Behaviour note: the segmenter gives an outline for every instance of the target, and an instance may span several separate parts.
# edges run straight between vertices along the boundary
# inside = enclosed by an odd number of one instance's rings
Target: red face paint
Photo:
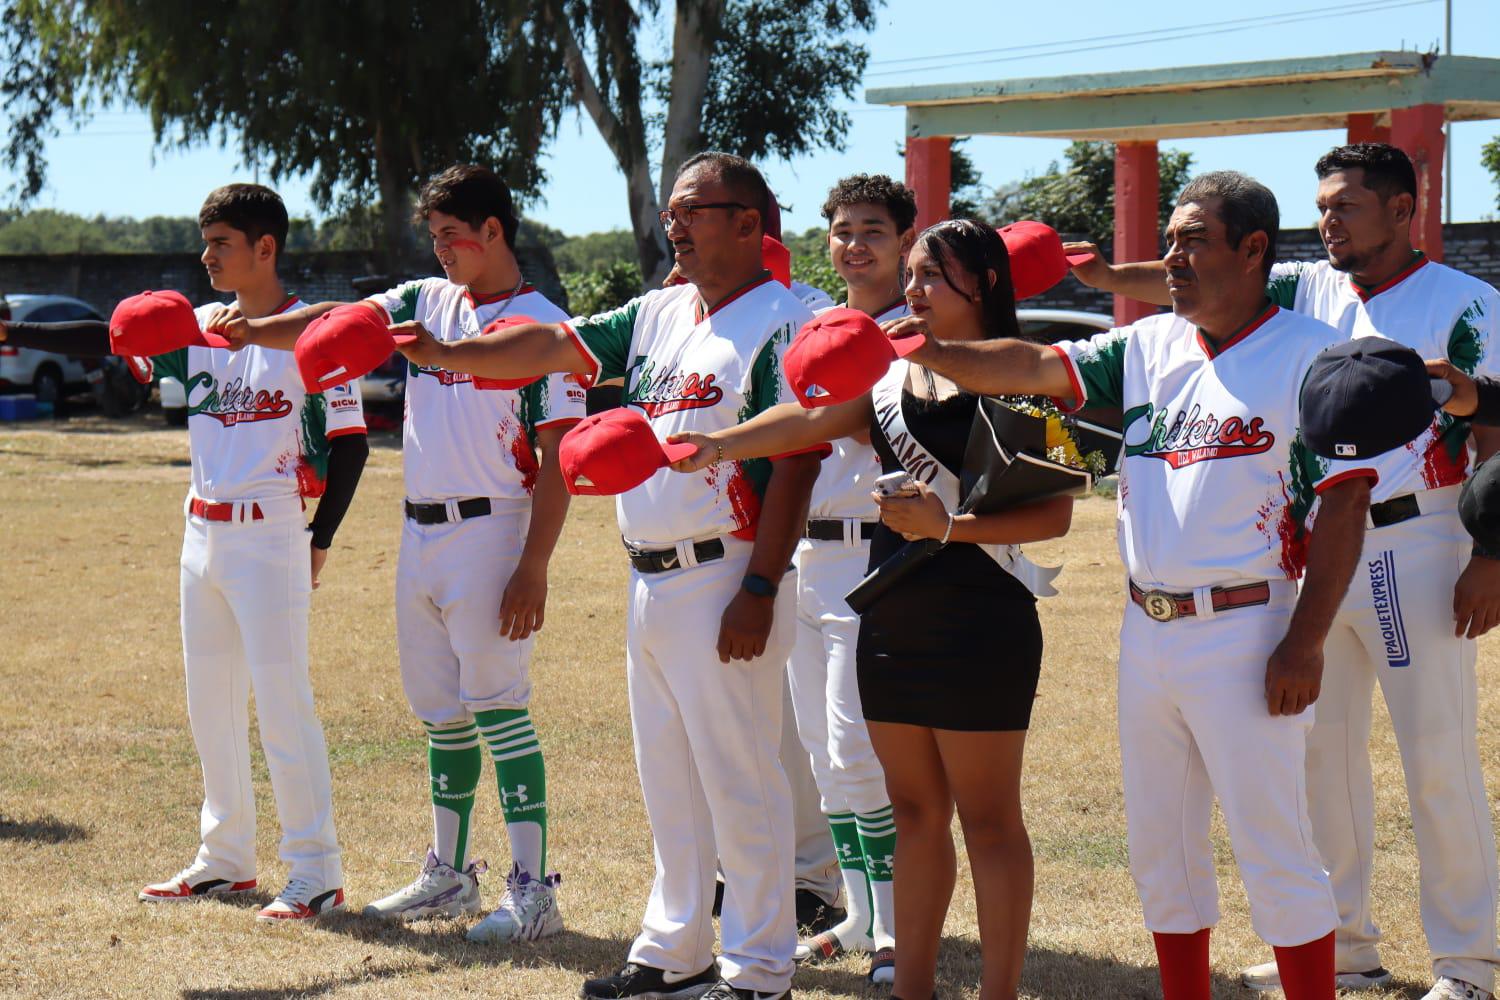
[[[448,247],[453,250],[463,249],[482,253],[484,249],[483,245],[477,241],[459,238],[453,238],[448,241]]]

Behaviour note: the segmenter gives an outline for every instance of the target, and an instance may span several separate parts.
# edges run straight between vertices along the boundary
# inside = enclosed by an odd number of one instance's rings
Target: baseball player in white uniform
[[[894,976],[893,868],[887,864],[869,865],[867,858],[882,859],[895,854],[895,824],[881,766],[872,747],[861,706],[854,662],[860,620],[843,598],[868,573],[870,538],[879,515],[870,494],[882,468],[870,444],[841,437],[824,460],[812,495],[806,530],[797,551],[797,630],[788,668],[797,727],[811,762],[838,857],[847,916],[842,922],[798,944],[798,960],[829,958],[848,950],[873,952],[871,980],[889,984]],[[901,268],[914,237],[915,199],[904,186],[884,176],[855,175],[839,181],[824,203],[831,263],[848,287],[848,304],[882,322],[908,315]]]
[[[1363,558],[1326,644],[1323,689],[1308,746],[1308,796],[1317,844],[1331,875],[1340,915],[1335,958],[1340,988],[1376,987],[1391,979],[1380,960],[1370,892],[1374,845],[1373,779],[1368,749],[1373,685],[1379,681],[1400,749],[1420,866],[1421,909],[1436,981],[1426,1000],[1487,1000],[1495,985],[1497,882],[1495,843],[1477,744],[1476,638],[1500,619],[1500,560],[1474,554],[1455,512],[1457,495],[1469,469],[1468,422],[1439,413],[1426,435],[1373,461],[1377,473]],[[1415,198],[1415,176],[1406,154],[1386,144],[1364,144],[1335,148],[1318,162],[1320,227],[1329,255],[1325,261],[1275,264],[1267,290],[1274,302],[1333,325],[1347,337],[1384,336],[1471,374],[1492,375],[1498,371],[1493,344],[1500,315],[1500,296],[1494,288],[1412,250],[1409,233]],[[1081,276],[1104,287],[1160,298],[1161,270],[1141,264],[1113,274],[1101,267]],[[1245,970],[1246,985],[1267,990],[1280,984],[1273,963]],[[1480,458],[1493,454],[1500,437],[1494,429],[1475,430]]]
[[[584,386],[558,375],[512,389],[437,366],[413,365],[407,382],[403,444],[405,503],[397,582],[397,630],[402,680],[410,705],[427,730],[434,830],[432,847],[415,882],[365,907],[365,915],[403,919],[474,913],[481,908],[478,877],[484,867],[471,856],[470,818],[487,751],[493,762],[513,861],[498,909],[468,931],[470,940],[532,940],[559,932],[564,925],[555,898],[559,877],[546,872],[547,788],[541,748],[529,712],[531,651],[544,618],[547,568],[569,504],[555,454],[564,431],[584,416]],[[441,342],[477,337],[487,325],[510,316],[560,323],[567,315],[524,282],[511,249],[518,223],[508,190],[491,170],[457,165],[431,179],[418,204],[447,277],[410,281],[366,301],[395,324],[416,325]],[[333,306],[325,303],[251,335],[286,347],[309,318]]]
[[[1120,637],[1119,720],[1131,867],[1156,944],[1165,1000],[1206,1000],[1210,995],[1208,936],[1219,915],[1209,828],[1212,800],[1218,796],[1248,894],[1254,930],[1274,947],[1290,1000],[1333,998],[1334,897],[1312,839],[1305,788],[1305,746],[1318,693],[1321,648],[1359,557],[1373,469],[1332,467],[1305,450],[1298,435],[1298,393],[1304,373],[1317,352],[1340,338],[1336,330],[1265,301],[1264,288],[1279,221],[1273,195],[1245,176],[1223,171],[1198,177],[1183,191],[1166,232],[1174,314],[1154,316],[1085,341],[1042,347],[1017,341],[927,345],[912,356],[976,392],[1050,394],[1077,405],[1114,405],[1124,410],[1124,444],[1119,487],[1119,543],[1131,590]],[[1305,527],[1316,503],[1316,529]]]
[[[618,500],[619,523],[632,562],[626,656],[638,768],[655,844],[656,876],[640,932],[621,971],[583,984],[582,996],[765,1000],[789,997],[795,944],[791,820],[786,780],[779,759],[783,675],[794,623],[794,594],[780,583],[792,554],[819,458],[809,452],[770,462],[727,462],[688,478],[663,469]],[[426,339],[402,349],[414,361],[495,378],[523,377],[545,371],[578,372],[587,382],[623,376],[626,404],[640,407],[658,435],[731,426],[791,396],[781,370],[780,354],[812,313],[760,267],[761,223],[768,202],[764,180],[748,161],[708,152],[688,160],[679,172],[664,220],[680,272],[693,283],[652,291],[617,310],[574,323],[522,326],[471,341],[443,345]],[[716,859],[726,875],[718,968],[714,966],[711,915]]]
[[[309,603],[336,531],[356,488],[368,452],[358,386],[306,394],[292,355],[255,348],[238,351],[192,346],[132,361],[140,378],[172,374],[187,389],[191,477],[181,564],[181,618],[188,712],[204,780],[199,849],[194,861],[174,876],[139,891],[143,902],[173,902],[251,892],[257,888],[248,701],[253,689],[262,744],[282,830],[280,856],[290,868],[286,886],[256,916],[264,922],[309,919],[344,906],[341,857],[332,814],[330,773],[324,736],[314,710],[307,645]],[[215,290],[234,293],[238,312],[258,317],[296,309],[301,303],[281,286],[275,267],[288,230],[288,213],[276,193],[260,185],[234,184],[212,191],[199,213],[205,269]],[[100,325],[67,348],[78,354],[110,354],[109,331]],[[222,310],[217,304],[194,311],[201,328]],[[306,498],[322,497],[310,526],[305,517]]]

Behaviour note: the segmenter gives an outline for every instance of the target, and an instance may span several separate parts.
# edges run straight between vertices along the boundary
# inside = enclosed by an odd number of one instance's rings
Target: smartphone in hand
[[[882,496],[891,497],[916,495],[917,491],[916,482],[908,472],[903,470],[879,476],[874,484],[874,490]]]

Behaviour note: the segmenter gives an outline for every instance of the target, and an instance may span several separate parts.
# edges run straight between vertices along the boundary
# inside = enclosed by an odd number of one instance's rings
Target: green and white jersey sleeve
[[[366,433],[358,384],[354,382],[327,393],[306,393],[292,353],[251,346],[238,352],[194,346],[153,358],[154,372],[180,379],[187,394],[193,495],[212,501],[274,499],[289,496],[317,497],[323,494],[330,440],[344,434]],[[216,305],[208,305],[195,310],[201,324]],[[301,306],[295,298],[284,305],[282,311]]]
[[[620,309],[569,324],[577,343],[594,364],[585,381],[624,378],[624,404],[641,408],[659,439],[676,432],[710,432],[730,427],[791,396],[780,361],[787,345],[813,313],[767,274],[727,297],[712,310],[704,311],[695,288],[685,285],[651,291]],[[753,538],[770,462],[726,462],[687,476],[662,469],[640,486],[618,498],[617,512],[622,536],[633,545],[664,548],[682,540],[709,538],[727,534]]]
[[[499,389],[493,382],[442,369],[409,366],[402,442],[406,496],[416,502],[434,502],[475,497],[529,499],[538,474],[537,431],[548,426],[564,427],[584,417],[585,392],[577,377],[552,374],[520,389]],[[408,282],[370,298],[396,322],[417,321],[438,340],[450,342],[479,336],[488,324],[501,317],[525,316],[540,322],[560,323],[568,316],[532,287],[524,286],[513,295],[475,296],[463,287],[438,277]]]
[[[1299,576],[1304,565],[1308,523],[1318,492],[1348,476],[1374,477],[1373,470],[1317,461],[1301,444],[1298,428],[1298,394],[1307,369],[1319,351],[1342,338],[1331,327],[1270,305],[1256,320],[1215,346],[1186,321],[1169,314],[1149,317],[1124,328],[1056,346],[1069,367],[1077,403],[1119,406],[1123,411],[1123,455],[1120,465],[1118,538],[1122,559],[1138,584],[1175,590]]]

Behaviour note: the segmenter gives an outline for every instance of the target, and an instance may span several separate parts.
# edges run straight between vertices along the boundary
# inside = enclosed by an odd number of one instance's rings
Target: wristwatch
[[[777,585],[765,577],[757,574],[747,574],[742,579],[742,589],[754,596],[768,598],[774,598],[778,591]]]

